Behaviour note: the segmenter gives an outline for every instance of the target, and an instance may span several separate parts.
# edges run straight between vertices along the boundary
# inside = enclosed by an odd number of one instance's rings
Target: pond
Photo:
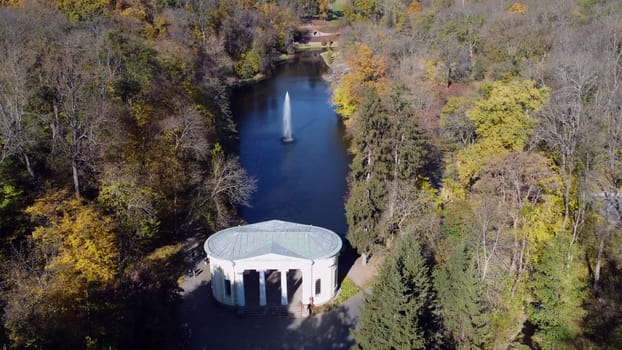
[[[257,190],[251,199],[251,207],[242,207],[239,211],[242,218],[249,223],[277,219],[325,227],[345,237],[347,229],[344,205],[347,188],[346,179],[350,157],[347,151],[348,145],[343,124],[331,105],[329,85],[320,77],[326,68],[318,52],[307,52],[298,56],[293,60],[280,64],[271,78],[257,84],[237,89],[233,98],[232,109],[238,128],[240,140],[238,152],[242,166],[257,180]],[[282,142],[285,94],[288,93],[291,101],[291,128],[294,141],[287,143]]]

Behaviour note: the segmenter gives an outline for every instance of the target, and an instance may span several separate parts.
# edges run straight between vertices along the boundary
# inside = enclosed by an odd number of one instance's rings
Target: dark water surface
[[[344,138],[344,127],[330,103],[329,85],[320,77],[325,68],[318,53],[306,53],[292,61],[279,65],[273,77],[256,85],[238,89],[235,94],[232,107],[240,135],[239,152],[241,163],[248,173],[257,179],[257,190],[252,199],[250,208],[240,208],[241,217],[250,223],[273,219],[279,219],[329,228],[344,237],[347,227],[345,218],[344,199],[346,191],[346,177],[350,160],[347,150],[347,142]],[[286,91],[290,94],[294,142],[285,144],[281,140],[283,129],[283,105]]]

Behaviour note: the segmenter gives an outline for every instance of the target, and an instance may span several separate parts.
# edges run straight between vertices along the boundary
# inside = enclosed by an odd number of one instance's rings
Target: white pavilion
[[[337,287],[338,256],[342,246],[342,240],[337,234],[330,230],[314,226],[276,220],[272,220],[253,224],[228,228],[215,233],[206,240],[204,247],[210,262],[211,282],[214,299],[225,305],[236,306],[258,305],[265,306],[269,304],[289,305],[288,294],[288,283],[291,288],[298,287],[291,284],[291,273],[296,272],[303,277],[300,282],[302,304],[320,305],[330,301],[335,295]],[[274,284],[267,287],[267,273]],[[268,301],[267,295],[277,296]]]

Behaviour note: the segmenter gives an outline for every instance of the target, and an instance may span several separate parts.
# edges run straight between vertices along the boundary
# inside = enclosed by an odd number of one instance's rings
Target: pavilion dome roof
[[[342,240],[337,234],[330,230],[319,227],[277,220],[272,220],[253,224],[228,228],[217,232],[208,238],[204,244],[204,248],[208,256],[229,260],[240,260],[270,254],[274,254],[312,260],[331,257],[337,254],[342,246]]]

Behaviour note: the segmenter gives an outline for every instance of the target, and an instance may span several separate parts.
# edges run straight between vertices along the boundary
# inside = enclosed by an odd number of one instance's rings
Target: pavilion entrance
[[[301,295],[302,273],[300,269],[292,269],[283,271],[272,269],[266,270],[244,270],[243,275],[244,297],[246,306],[252,307],[257,306],[299,305],[302,301]],[[262,284],[265,287],[262,293]],[[283,289],[286,289],[286,293],[283,293]],[[281,281],[284,276],[285,280]]]

